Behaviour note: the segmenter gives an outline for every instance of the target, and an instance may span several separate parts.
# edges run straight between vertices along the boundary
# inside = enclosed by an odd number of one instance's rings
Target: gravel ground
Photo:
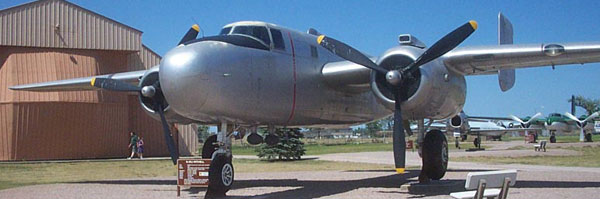
[[[442,182],[452,186],[443,190],[436,190],[435,186],[426,192],[410,192],[400,189],[401,185],[416,181],[417,171],[412,170],[403,175],[397,175],[392,171],[334,171],[300,172],[250,173],[237,174],[234,186],[226,198],[451,198],[447,195],[453,191],[461,191],[468,172],[473,171],[469,169],[449,171]],[[29,186],[0,191],[0,198],[176,198],[176,188],[174,178],[147,178],[145,179],[135,179],[63,184]],[[600,173],[576,172],[524,171],[520,170],[518,176],[518,182],[509,192],[510,198],[592,198],[600,193]],[[203,198],[207,189],[201,188],[183,189],[181,198]]]
[[[426,191],[406,191],[399,186],[415,182],[419,171],[410,169],[405,175],[398,175],[391,171],[380,170],[366,171],[327,171],[291,172],[238,173],[232,190],[228,192],[227,198],[449,198],[448,193],[455,191],[463,191],[464,181],[468,172],[476,171],[502,169],[519,169],[517,185],[511,188],[509,194],[509,198],[595,198],[600,192],[600,168],[564,167],[509,164],[510,165],[497,165],[463,162],[450,162],[448,171],[440,184],[446,186],[432,186]],[[164,178],[123,179],[76,183],[27,186],[4,190],[0,191],[0,199],[27,198],[176,198],[175,177]],[[366,152],[360,153],[328,154],[314,157],[322,160],[363,162],[389,164],[393,164],[392,152]],[[468,156],[502,156],[511,157],[535,154],[540,155],[573,155],[574,151],[559,149],[553,149],[546,153],[529,150],[512,150],[500,151],[492,150],[481,152],[464,152],[454,151],[450,153],[451,157]],[[183,189],[181,198],[205,198],[206,188],[201,188]],[[407,166],[420,166],[420,160],[416,152],[408,152],[407,157]]]

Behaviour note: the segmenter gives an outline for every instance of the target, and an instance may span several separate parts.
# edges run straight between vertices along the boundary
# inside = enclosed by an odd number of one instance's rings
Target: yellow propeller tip
[[[478,27],[478,25],[476,21],[472,20],[470,21],[469,22],[469,23],[474,30],[476,30]]]
[[[93,78],[92,79],[90,83],[93,87],[94,86],[96,78],[95,77]]]
[[[321,35],[317,37],[317,40],[318,44],[321,44],[322,40],[324,39],[325,35]]]
[[[199,26],[196,24],[195,23],[192,27],[195,31],[199,32]]]
[[[396,168],[396,172],[400,174],[404,174],[405,172],[405,168]]]

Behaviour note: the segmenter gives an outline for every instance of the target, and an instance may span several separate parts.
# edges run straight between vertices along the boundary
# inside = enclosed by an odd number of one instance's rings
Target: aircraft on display
[[[590,132],[590,134],[595,131],[594,124],[594,119],[598,117],[600,113],[598,112],[593,113],[589,116],[583,115],[578,118],[570,113],[566,111],[564,115],[556,114],[552,114],[548,117],[547,128],[550,132],[551,130],[551,135],[555,135],[553,131],[563,130],[568,131],[576,129],[580,129],[580,141],[585,141],[586,132]],[[564,120],[564,117],[569,118]]]
[[[72,79],[12,86],[12,90],[43,91],[104,90],[139,94],[140,106],[153,117],[161,121],[167,145],[174,163],[178,157],[170,134],[169,123],[195,123],[219,125],[218,134],[204,142],[203,157],[212,159],[209,174],[209,191],[223,194],[229,190],[234,180],[231,149],[232,130],[245,129],[254,144],[264,141],[268,144],[276,143],[278,138],[272,133],[263,138],[256,133],[258,127],[267,127],[271,133],[278,127],[348,126],[360,124],[394,115],[393,140],[393,156],[397,173],[405,173],[405,134],[402,127],[405,120],[416,120],[419,127],[418,142],[423,161],[420,181],[443,178],[448,162],[447,140],[440,130],[424,131],[424,119],[435,120],[452,118],[462,111],[466,97],[466,85],[465,76],[498,74],[501,91],[507,91],[515,85],[515,68],[600,62],[600,42],[586,43],[512,44],[512,25],[503,15],[499,14],[499,45],[456,47],[477,29],[477,23],[470,20],[428,47],[412,35],[404,34],[399,36],[399,45],[391,48],[377,58],[368,56],[344,43],[311,29],[306,33],[293,30],[275,24],[253,21],[236,22],[224,26],[219,35],[197,38],[198,26],[194,25],[185,35],[177,46],[164,55],[159,65],[147,70],[102,75]]]
[[[505,120],[513,121],[517,122],[521,128],[530,128],[545,129],[545,124],[547,120],[545,118],[541,118],[539,117],[543,115],[541,113],[537,113],[533,116],[529,116],[522,118],[516,117],[518,116],[511,115]],[[510,123],[509,126],[510,127],[514,124]]]
[[[589,116],[583,115],[578,118],[570,113],[566,111],[564,115],[559,113],[553,113],[549,114],[547,118],[539,118],[539,113],[532,117],[526,117],[522,119],[512,115],[510,117],[515,121],[519,123],[522,128],[529,128],[527,127],[543,129],[548,130],[551,137],[551,141],[554,143],[555,135],[560,134],[567,134],[579,129],[580,131],[580,141],[584,141],[584,137],[587,131],[588,133],[595,132],[594,119],[598,117],[599,113],[596,112]]]
[[[475,146],[479,148],[481,143],[481,139],[480,136],[490,136],[501,141],[501,136],[507,133],[518,132],[538,132],[542,130],[541,128],[531,128],[527,125],[518,127],[512,125],[506,126],[502,121],[512,121],[511,118],[479,116],[470,116],[461,111],[459,114],[449,119],[433,121],[425,126],[427,130],[436,129],[447,133],[450,135],[456,135],[453,137],[460,137],[462,141],[466,140],[468,135],[477,136],[473,142]],[[542,114],[540,113],[535,115],[529,120],[534,120]],[[526,121],[524,124],[528,124]]]

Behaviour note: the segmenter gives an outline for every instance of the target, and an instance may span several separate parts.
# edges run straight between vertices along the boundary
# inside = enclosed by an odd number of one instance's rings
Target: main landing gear
[[[427,183],[430,179],[434,180],[438,180],[442,178],[445,174],[447,170],[448,160],[448,146],[447,141],[445,135],[441,131],[437,130],[430,130],[426,135],[423,143],[422,158],[422,164],[423,164],[419,180],[422,183]]]
[[[431,180],[438,180],[442,178],[445,174],[447,170],[448,162],[448,145],[446,137],[440,130],[431,130],[425,134],[425,126],[422,120],[418,122],[419,130],[418,139],[419,147],[419,154],[422,158],[422,167],[421,172],[418,179],[420,183],[427,183]]]

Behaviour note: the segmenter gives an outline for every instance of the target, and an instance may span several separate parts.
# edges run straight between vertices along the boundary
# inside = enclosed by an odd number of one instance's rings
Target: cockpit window
[[[232,34],[239,34],[251,36],[261,40],[262,41],[268,46],[270,46],[270,38],[267,30],[266,27],[262,26],[235,26],[232,32]]]
[[[285,46],[283,40],[282,34],[280,30],[271,28],[271,34],[273,39],[274,47],[275,49],[284,50],[285,50]]]
[[[227,28],[223,28],[219,34],[220,35],[225,35],[230,33],[228,32],[230,32],[232,28],[230,27],[225,27]]]

